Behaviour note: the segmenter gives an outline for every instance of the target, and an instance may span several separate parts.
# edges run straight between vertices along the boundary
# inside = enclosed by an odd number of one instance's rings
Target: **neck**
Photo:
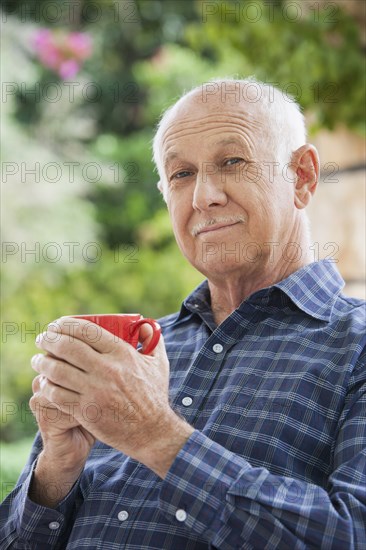
[[[275,265],[271,262],[267,262],[267,266],[256,266],[252,264],[248,266],[243,267],[241,271],[212,278],[208,280],[211,298],[211,306],[214,318],[217,325],[221,324],[247,297],[259,290],[274,285],[311,262],[311,258],[307,257],[303,261],[295,262],[279,262]]]

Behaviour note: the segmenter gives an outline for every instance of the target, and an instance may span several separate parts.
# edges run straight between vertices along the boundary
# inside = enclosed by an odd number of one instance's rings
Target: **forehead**
[[[181,147],[188,141],[196,141],[202,146],[202,139],[214,146],[234,145],[235,141],[238,146],[245,144],[250,152],[254,152],[258,144],[263,142],[263,130],[268,126],[265,122],[265,117],[258,105],[254,105],[243,101],[239,102],[231,100],[223,101],[218,98],[211,98],[205,103],[199,98],[195,97],[187,99],[173,108],[162,129],[161,136],[161,150],[164,159],[168,153],[170,157],[178,152]]]

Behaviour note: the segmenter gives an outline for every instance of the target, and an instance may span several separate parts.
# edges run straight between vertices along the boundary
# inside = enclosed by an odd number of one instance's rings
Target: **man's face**
[[[199,271],[209,278],[226,276],[233,272],[253,274],[259,269],[270,269],[274,251],[290,240],[294,224],[294,185],[282,176],[283,166],[275,154],[270,137],[275,130],[269,127],[265,118],[256,114],[256,106],[245,102],[222,103],[218,97],[203,104],[199,98],[189,98],[179,109],[172,120],[166,127],[162,137],[162,156],[167,188],[167,204],[177,242],[184,255]]]

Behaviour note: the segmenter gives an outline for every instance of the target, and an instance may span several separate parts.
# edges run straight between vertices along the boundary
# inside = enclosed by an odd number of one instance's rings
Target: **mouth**
[[[197,224],[192,228],[191,233],[194,237],[207,233],[211,233],[216,231],[220,231],[234,226],[240,223],[244,223],[247,219],[242,215],[237,216],[226,216],[214,218]]]
[[[229,228],[242,222],[239,221],[238,221],[230,223],[212,225],[204,228],[197,232],[197,235],[214,232],[220,230]]]

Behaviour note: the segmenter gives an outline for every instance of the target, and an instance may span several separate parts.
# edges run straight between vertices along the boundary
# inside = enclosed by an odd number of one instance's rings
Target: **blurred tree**
[[[77,10],[67,11],[52,24],[47,0],[13,0],[4,4],[4,9],[22,19],[26,15],[26,20],[47,26],[54,31],[59,29],[80,30],[89,33],[92,39],[93,55],[85,64],[83,73],[67,82],[69,91],[77,93],[83,88],[83,97],[68,105],[68,118],[91,119],[94,127],[78,139],[99,159],[110,159],[110,173],[113,177],[113,187],[103,179],[94,186],[90,186],[86,196],[96,207],[96,218],[100,225],[100,236],[111,246],[136,239],[136,229],[141,221],[149,218],[151,214],[163,205],[152,182],[156,181],[151,160],[150,142],[155,121],[146,119],[144,106],[149,89],[145,86],[141,86],[134,76],[135,63],[157,56],[162,44],[169,42],[183,43],[185,26],[194,20],[199,20],[199,14],[194,10],[195,0],[186,0],[182,2],[155,0],[122,0],[118,2],[110,0],[77,1]],[[50,115],[48,101],[19,87],[16,97],[15,118],[28,128],[32,125],[34,138],[41,137],[49,143],[49,125]],[[40,90],[46,90],[54,84],[62,86],[62,78],[46,67],[41,68],[38,84]],[[73,154],[65,138],[62,151],[66,161],[75,161]],[[62,144],[58,130],[58,136],[50,142],[59,150]],[[39,63],[31,49],[27,51],[30,60],[39,67]],[[94,12],[99,7],[100,12]]]
[[[365,103],[364,99],[365,81],[365,52],[360,27],[353,16],[347,13],[343,2],[293,2],[285,0],[262,0],[238,2],[234,0],[212,3],[203,0],[199,0],[205,32],[202,32],[202,22],[188,25],[185,34],[188,46],[203,55],[210,51],[210,57],[217,63],[233,54],[240,53],[246,69],[260,80],[278,85],[286,93],[292,94],[304,109],[310,109],[316,118],[312,131],[322,127],[333,129],[336,124],[344,124],[360,133],[365,133]],[[238,66],[238,72],[241,77],[244,71]],[[359,8],[364,11],[365,5]]]

